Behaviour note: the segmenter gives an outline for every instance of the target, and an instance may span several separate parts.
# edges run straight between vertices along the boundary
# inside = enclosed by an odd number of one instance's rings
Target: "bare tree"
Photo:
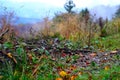
[[[9,11],[7,7],[0,6],[0,10],[1,8],[0,13],[0,38],[2,38],[7,32],[9,37],[11,37],[9,36],[13,34],[13,28],[14,30],[13,25],[15,23],[13,23],[15,19],[15,15],[14,11],[10,10]]]

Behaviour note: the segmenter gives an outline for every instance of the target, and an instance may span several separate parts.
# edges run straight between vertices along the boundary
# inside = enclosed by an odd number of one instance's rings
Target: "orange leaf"
[[[74,79],[78,76],[74,75],[72,76],[71,76],[70,80],[76,80]]]
[[[54,80],[64,80],[61,78],[57,78]]]

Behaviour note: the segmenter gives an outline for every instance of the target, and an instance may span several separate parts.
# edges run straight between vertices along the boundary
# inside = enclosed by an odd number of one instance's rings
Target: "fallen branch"
[[[8,27],[5,31],[0,34],[0,39],[9,31]]]
[[[40,64],[38,64],[34,70],[33,71],[32,77],[33,76],[34,76],[39,68]],[[44,55],[40,57],[38,61],[38,62],[42,61],[40,60],[45,57]]]

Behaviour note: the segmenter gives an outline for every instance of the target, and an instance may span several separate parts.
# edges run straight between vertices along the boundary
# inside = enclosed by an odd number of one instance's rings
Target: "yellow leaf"
[[[57,78],[54,80],[64,80],[61,78]]]
[[[61,77],[64,77],[68,74],[64,71],[60,71],[59,74]]]
[[[80,75],[81,75],[84,73],[82,72],[77,73]]]
[[[11,53],[9,53],[6,55],[10,58],[13,58]]]
[[[13,59],[13,60],[17,65],[17,60],[13,57],[11,53],[7,53],[7,56],[12,59]]]
[[[109,70],[110,68],[110,66],[105,66],[104,68],[105,70]]]

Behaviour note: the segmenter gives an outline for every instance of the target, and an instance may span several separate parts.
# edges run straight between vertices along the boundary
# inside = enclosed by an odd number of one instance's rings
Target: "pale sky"
[[[57,11],[55,12],[60,11],[65,11],[64,9],[64,5],[67,0],[0,0],[0,2],[4,5],[13,9],[14,8],[19,14],[20,15],[24,17],[41,17],[41,15],[45,16],[49,15],[53,15],[54,12]],[[118,5],[120,4],[120,0],[73,0],[73,1],[76,5],[76,9],[80,9],[88,7],[88,8],[92,8],[99,5],[112,6]]]
[[[93,6],[101,4],[106,5],[113,5],[120,4],[120,0],[73,0],[77,7],[91,6]],[[2,0],[6,2],[7,2],[7,1],[15,3],[19,3],[32,2],[39,3],[43,3],[47,5],[47,4],[59,7],[62,7],[65,2],[66,1],[68,0]]]
[[[120,0],[73,0],[76,5],[76,7],[83,7],[90,6],[88,7],[99,5],[101,4],[106,5],[116,5],[120,4]],[[50,5],[58,7],[62,7],[67,0],[2,0],[5,2],[18,3],[27,3],[25,2],[29,3],[33,2],[34,3],[42,3],[48,5]]]

